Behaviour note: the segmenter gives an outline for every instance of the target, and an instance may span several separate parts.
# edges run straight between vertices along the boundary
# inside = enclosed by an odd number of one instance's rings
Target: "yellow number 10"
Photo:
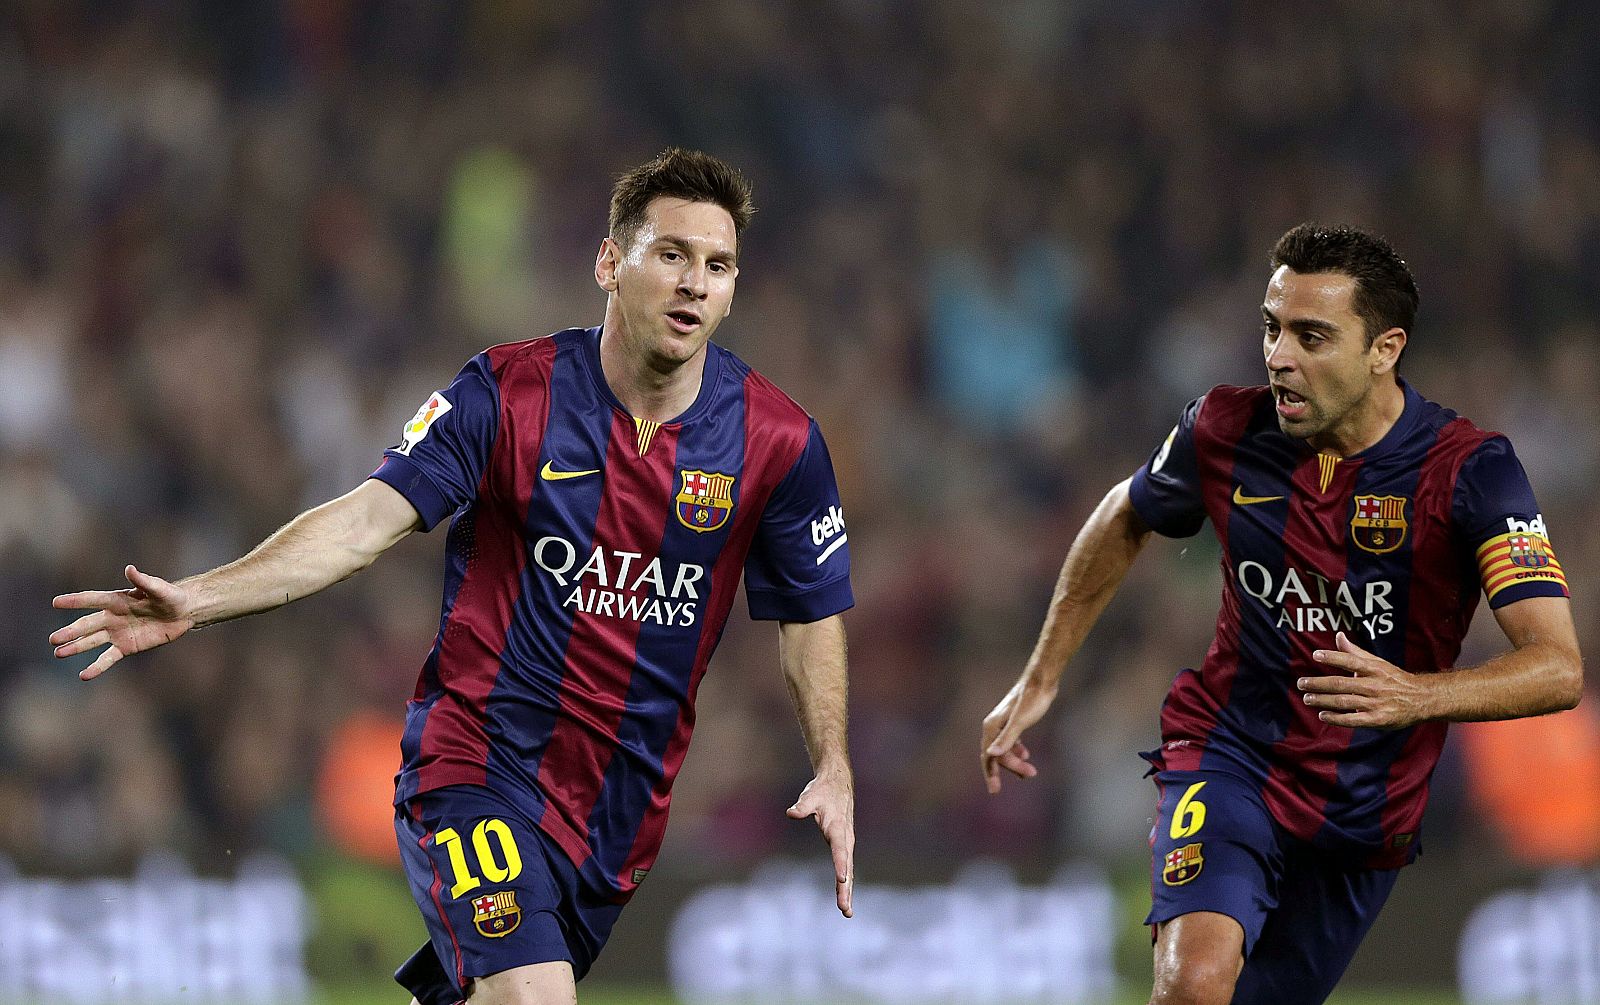
[[[1207,782],[1199,781],[1190,786],[1178,803],[1170,828],[1170,837],[1175,840],[1190,836],[1198,832],[1204,824],[1206,815],[1206,805],[1195,798]]]
[[[491,818],[479,822],[473,830],[472,839],[478,865],[486,879],[492,883],[507,882],[519,876],[522,870],[521,858],[508,825],[501,820]],[[452,828],[447,828],[434,835],[435,844],[446,848],[454,875],[454,882],[449,896],[454,899],[480,886],[482,882],[471,870],[467,861],[461,835]],[[492,834],[496,838],[504,865],[498,861],[487,838]]]

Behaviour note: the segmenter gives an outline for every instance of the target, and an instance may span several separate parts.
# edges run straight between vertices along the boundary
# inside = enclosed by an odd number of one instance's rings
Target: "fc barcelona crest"
[[[1551,563],[1550,554],[1543,540],[1535,534],[1517,534],[1510,537],[1507,542],[1509,561],[1516,567],[1527,569],[1538,569],[1548,567]]]
[[[1351,534],[1358,547],[1375,554],[1384,554],[1396,550],[1404,541],[1408,526],[1405,514],[1407,499],[1403,497],[1358,495],[1355,499],[1354,514],[1351,521]]]
[[[725,524],[733,508],[732,489],[736,477],[725,474],[695,470],[679,471],[681,478],[681,488],[676,498],[676,512],[680,523],[692,530],[699,532],[715,531]]]
[[[516,902],[514,891],[502,891],[475,898],[472,902],[474,910],[473,924],[481,934],[490,938],[504,937],[512,933],[520,924],[521,912]]]
[[[1164,860],[1162,879],[1165,884],[1171,886],[1183,885],[1198,876],[1203,866],[1202,843],[1193,843],[1176,848],[1167,854]]]

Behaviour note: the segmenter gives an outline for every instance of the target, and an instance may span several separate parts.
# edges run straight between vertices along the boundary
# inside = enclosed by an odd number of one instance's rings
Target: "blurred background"
[[[1146,836],[1154,795],[1135,752],[1156,745],[1156,709],[1174,672],[1204,656],[1220,592],[1212,537],[1153,542],[1078,660],[1083,682],[1031,742],[1042,777],[986,798],[977,771],[978,725],[1026,659],[1066,547],[1095,502],[1158,445],[1186,402],[1215,384],[1260,382],[1258,313],[1273,239],[1302,219],[1357,223],[1387,235],[1415,269],[1424,303],[1402,370],[1423,393],[1513,438],[1566,569],[1585,650],[1600,652],[1600,430],[1600,65],[1588,59],[1600,12],[1575,0],[1470,0],[1466,3],[866,0],[382,3],[357,0],[14,0],[0,7],[0,569],[0,1001],[401,1001],[387,973],[425,937],[398,870],[387,808],[402,710],[438,621],[442,536],[414,536],[358,578],[284,611],[203,631],[85,686],[50,654],[54,593],[120,585],[125,562],[174,579],[235,558],[299,511],[359,484],[422,400],[483,346],[599,322],[605,301],[590,277],[613,175],[673,143],[707,149],[743,168],[761,209],[745,239],[736,312],[718,337],[815,413],[830,440],[849,522],[858,607],[849,614],[860,882],[891,921],[830,921],[825,853],[815,829],[782,816],[810,773],[776,665],[775,629],[736,612],[706,682],[663,856],[585,987],[586,1001],[751,1000],[954,1000],[928,977],[977,944],[967,975],[1039,931],[1035,989],[1004,983],[1027,967],[1002,965],[983,1001],[1133,1001],[1148,987]],[[1574,712],[1525,723],[1457,728],[1436,776],[1424,846],[1351,972],[1343,1002],[1600,1000],[1600,713],[1593,698]],[[1504,642],[1482,609],[1463,661],[1491,656]],[[970,922],[936,937],[916,926],[945,910]]]

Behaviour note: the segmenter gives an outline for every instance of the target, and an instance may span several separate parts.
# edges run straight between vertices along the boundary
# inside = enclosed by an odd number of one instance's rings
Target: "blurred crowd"
[[[604,302],[590,275],[613,175],[671,142],[724,155],[752,178],[760,211],[745,238],[736,310],[718,337],[815,413],[828,437],[845,500],[858,606],[848,617],[861,855],[883,866],[940,870],[979,853],[1042,864],[1080,855],[1138,859],[1153,797],[1134,752],[1155,745],[1156,709],[1174,671],[1204,656],[1220,591],[1211,536],[1152,544],[1084,650],[1078,687],[1032,744],[1045,775],[986,798],[978,774],[978,724],[1026,659],[1071,536],[1101,495],[1159,444],[1185,402],[1215,384],[1260,381],[1258,308],[1276,235],[1303,219],[1362,224],[1389,236],[1417,273],[1424,304],[1402,370],[1423,393],[1513,437],[1570,580],[1585,649],[1600,653],[1600,430],[1600,65],[1588,57],[1600,10],[1574,0],[1469,0],[1465,3],[893,0],[475,3],[333,0],[24,2],[0,11],[0,570],[0,855],[63,875],[124,869],[151,847],[175,848],[204,869],[254,848],[309,855],[328,841],[329,759],[344,724],[398,721],[437,623],[441,535],[415,536],[354,580],[280,612],[205,630],[85,685],[50,654],[54,593],[120,585],[126,562],[173,579],[235,558],[300,510],[358,485],[424,398],[483,346],[599,322]],[[776,664],[775,629],[747,623],[740,605],[702,691],[699,732],[679,784],[666,866],[720,875],[780,851],[815,852],[816,835],[781,815],[810,774]],[[1429,848],[1464,840],[1465,773],[1452,753],[1440,775]],[[1488,656],[1501,642],[1483,610],[1465,658]]]

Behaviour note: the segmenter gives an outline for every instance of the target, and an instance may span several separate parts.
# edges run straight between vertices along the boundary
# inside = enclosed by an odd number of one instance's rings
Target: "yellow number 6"
[[[1206,814],[1206,805],[1195,798],[1207,782],[1199,781],[1190,786],[1178,803],[1170,828],[1170,837],[1175,840],[1190,836],[1198,832],[1204,825]]]

